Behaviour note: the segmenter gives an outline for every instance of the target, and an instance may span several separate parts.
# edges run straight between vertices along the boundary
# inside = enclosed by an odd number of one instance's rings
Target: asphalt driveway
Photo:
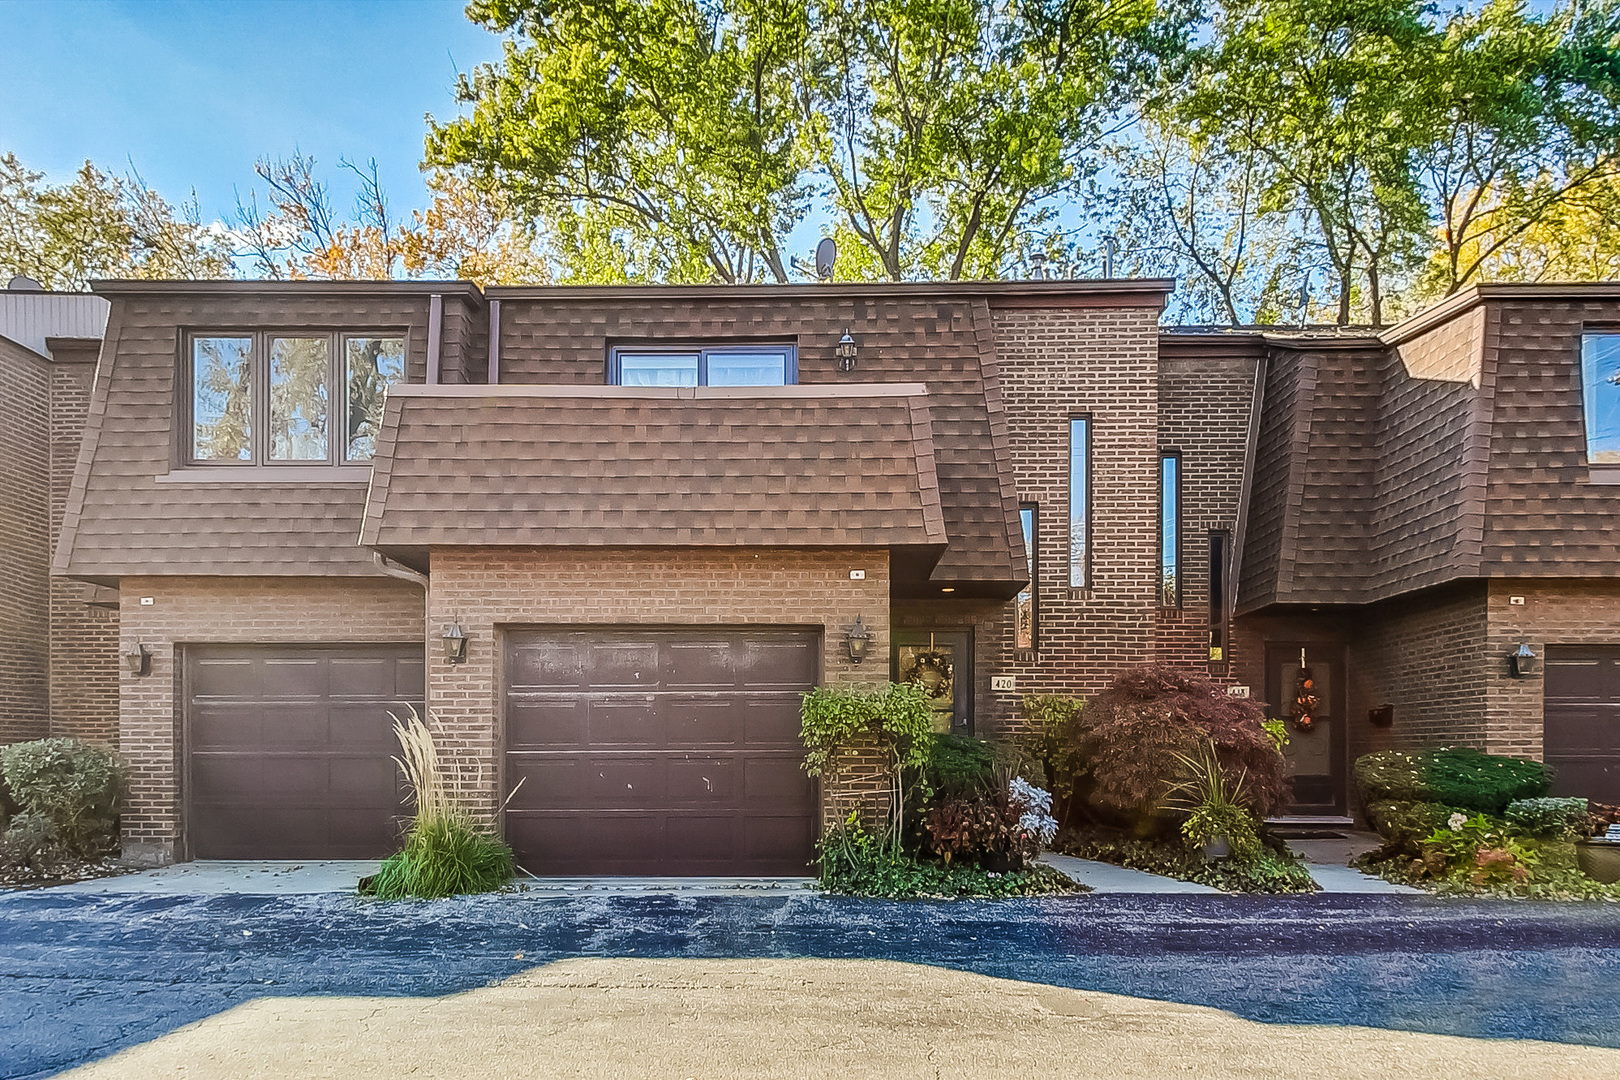
[[[428,998],[481,988],[567,958],[815,958],[900,961],[931,968],[1220,1009],[1265,1025],[1361,1025],[1379,1030],[1620,1047],[1620,908],[1607,905],[1481,904],[1403,897],[1088,896],[1004,902],[888,903],[816,896],[604,896],[561,899],[511,895],[430,903],[379,904],[342,896],[102,896],[41,891],[0,896],[0,1076],[39,1076],[98,1059],[258,999],[318,996]]]

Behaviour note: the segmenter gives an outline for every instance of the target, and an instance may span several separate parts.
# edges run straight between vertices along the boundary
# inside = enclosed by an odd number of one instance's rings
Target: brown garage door
[[[193,857],[229,859],[315,859],[374,858],[388,853],[396,844],[402,792],[391,756],[398,752],[388,712],[408,702],[420,709],[423,701],[423,646],[296,647],[290,646],[192,646],[185,649],[188,709],[188,833]]]
[[[816,790],[801,768],[800,695],[817,681],[820,633],[785,629],[514,631],[506,639],[506,789],[513,794],[505,815],[505,833],[523,866],[539,874],[762,875],[807,873],[815,837]]]
[[[1554,794],[1585,797],[1610,804],[1620,803],[1620,647],[1549,646],[1546,653],[1544,719],[1544,760],[1555,768]]]

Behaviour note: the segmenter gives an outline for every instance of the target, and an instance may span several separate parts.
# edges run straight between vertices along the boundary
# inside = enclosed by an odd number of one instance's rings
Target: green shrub
[[[12,796],[25,813],[18,816],[38,819],[28,827],[35,832],[44,831],[45,841],[73,855],[98,855],[116,842],[116,821],[126,782],[126,769],[115,751],[73,739],[55,738],[16,744],[0,749],[0,767]]]
[[[1495,815],[1501,815],[1510,802],[1546,796],[1551,784],[1550,772],[1542,763],[1524,758],[1490,755],[1472,748],[1458,747],[1432,751],[1427,755],[1424,776],[1434,800]]]
[[[1565,836],[1586,818],[1588,813],[1588,801],[1583,798],[1544,797],[1516,800],[1508,804],[1503,815],[1510,826],[1528,836],[1552,838]]]
[[[1073,757],[1079,726],[1085,703],[1083,699],[1057,695],[1024,695],[1022,706],[1023,715],[1028,724],[1028,732],[1021,739],[1024,750],[1042,766],[1047,787],[1061,798],[1072,792],[1075,767]]]
[[[1353,779],[1363,806],[1370,807],[1376,803],[1429,803],[1437,801],[1424,779],[1423,754],[1390,749],[1365,755],[1356,760],[1353,767]]]
[[[950,734],[934,734],[928,742],[923,770],[924,790],[943,796],[961,796],[988,789],[995,784],[996,753],[989,744],[974,738]]]
[[[362,891],[381,899],[390,900],[411,897],[432,899],[497,890],[513,878],[515,870],[511,849],[501,840],[480,831],[464,821],[440,819],[417,825],[410,833],[403,850],[385,859],[377,874],[363,883]]]
[[[1491,755],[1475,749],[1458,747],[1424,751],[1383,751],[1358,758],[1352,772],[1364,807],[1377,802],[1438,803],[1499,816],[1511,801],[1545,796],[1550,787],[1550,773],[1544,765],[1529,759]]]
[[[1261,818],[1285,807],[1290,796],[1284,761],[1263,726],[1264,714],[1257,703],[1231,697],[1207,675],[1154,665],[1122,670],[1104,692],[1087,701],[1074,734],[1073,755],[1080,772],[1080,788],[1091,811],[1101,818],[1127,822],[1140,829],[1169,826],[1159,809],[1168,789],[1187,776],[1186,759],[1198,753],[1208,740],[1229,783],[1244,778],[1243,804]]]
[[[1459,812],[1459,808],[1438,803],[1381,801],[1367,804],[1365,810],[1369,823],[1385,842],[1385,851],[1392,855],[1397,853],[1414,858],[1419,854],[1422,842],[1438,829],[1445,827],[1452,814]]]

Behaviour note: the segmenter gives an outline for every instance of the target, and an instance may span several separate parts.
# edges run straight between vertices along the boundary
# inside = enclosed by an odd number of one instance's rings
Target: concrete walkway
[[[1040,856],[1040,860],[1099,893],[1126,894],[1219,894],[1220,890],[1204,885],[1131,869],[1104,862],[1086,860],[1059,854],[1047,853]]]
[[[378,861],[233,861],[209,860],[176,864],[169,867],[54,887],[51,892],[119,896],[244,896],[354,894],[361,878],[377,872]],[[532,897],[776,895],[813,892],[813,878],[659,877],[539,878],[520,872],[512,890]]]

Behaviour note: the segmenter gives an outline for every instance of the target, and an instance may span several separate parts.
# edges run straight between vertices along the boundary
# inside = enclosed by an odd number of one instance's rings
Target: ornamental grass
[[[406,830],[402,850],[386,859],[377,874],[361,882],[361,892],[386,900],[410,898],[438,899],[461,894],[495,891],[511,881],[516,871],[510,847],[477,822],[469,810],[454,796],[454,775],[460,771],[455,762],[447,763],[437,746],[428,723],[410,707],[404,721],[390,713],[402,754],[394,759],[404,773],[416,805],[414,818]]]

